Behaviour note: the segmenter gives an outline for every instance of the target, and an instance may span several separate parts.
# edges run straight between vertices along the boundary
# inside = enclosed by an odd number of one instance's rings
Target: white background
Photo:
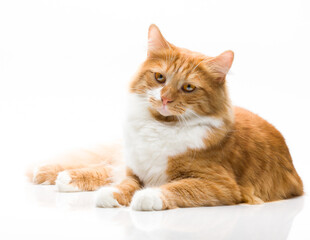
[[[158,25],[166,39],[176,45],[213,56],[229,49],[235,51],[235,60],[228,78],[228,83],[233,103],[251,110],[271,122],[283,133],[291,152],[295,166],[304,182],[306,191],[310,189],[310,156],[309,152],[310,120],[309,108],[310,100],[309,92],[310,88],[309,66],[310,46],[310,5],[308,0],[256,1],[161,1],[97,1],[61,0],[57,1],[35,0],[26,1],[2,0],[0,4],[0,148],[2,203],[0,215],[7,219],[6,231],[0,231],[7,239],[16,237],[16,230],[26,222],[30,225],[25,234],[34,238],[34,228],[38,238],[47,231],[49,225],[58,237],[62,234],[74,235],[74,221],[68,229],[54,229],[55,221],[66,221],[59,217],[52,215],[53,210],[64,213],[52,204],[47,208],[39,208],[31,199],[26,205],[24,196],[37,189],[42,200],[53,194],[49,190],[23,184],[23,173],[26,166],[33,162],[42,160],[68,149],[112,141],[120,137],[122,132],[122,117],[125,106],[125,95],[128,82],[146,55],[147,31],[149,24],[154,23]],[[305,205],[295,220],[289,234],[291,239],[310,239],[306,226],[309,216],[308,198],[304,197]],[[70,199],[69,195],[58,195],[57,199]],[[42,224],[46,221],[45,228],[40,225],[35,229],[35,220]],[[125,223],[118,223],[115,228],[122,227]],[[147,236],[157,239],[156,233]],[[197,216],[190,212],[186,217]],[[219,239],[231,239],[228,235]],[[285,239],[280,233],[279,239]],[[77,218],[84,218],[81,213]]]

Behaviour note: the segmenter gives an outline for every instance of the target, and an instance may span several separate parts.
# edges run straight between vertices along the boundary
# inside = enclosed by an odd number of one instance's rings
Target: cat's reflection
[[[287,239],[294,217],[300,212],[303,207],[303,197],[260,205],[245,205],[216,207],[194,208],[180,209],[156,212],[147,212],[127,211],[126,213],[130,216],[132,225],[127,225],[126,229],[128,236],[126,239],[183,239],[215,239],[219,240],[226,239],[262,239],[266,240],[270,239],[274,240],[283,239]],[[128,218],[124,211],[118,216],[118,220]]]
[[[54,186],[50,185],[30,185],[29,183],[27,192],[28,194],[28,198],[34,198],[39,205],[50,208],[62,208],[68,210],[80,210],[93,209],[95,205],[94,198],[96,192],[84,192],[64,193],[58,192]]]
[[[106,209],[95,208],[94,200],[95,192],[71,193],[59,193],[51,186],[32,186],[28,192],[42,205],[46,207],[59,207],[71,210],[91,210],[95,211],[97,220],[116,226],[125,231],[125,239],[133,240],[140,239],[167,239],[171,240],[178,239],[196,240],[203,239],[215,239],[219,240],[228,239],[251,239],[278,240],[287,239],[292,224],[295,216],[300,212],[303,207],[304,197],[257,205],[245,205],[179,209],[154,212],[145,212],[133,211],[128,208]]]

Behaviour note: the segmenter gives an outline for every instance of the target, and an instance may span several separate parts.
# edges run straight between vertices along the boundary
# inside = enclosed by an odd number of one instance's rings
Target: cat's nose
[[[173,102],[173,100],[169,98],[165,97],[162,96],[161,98],[163,105],[167,105],[165,104]]]

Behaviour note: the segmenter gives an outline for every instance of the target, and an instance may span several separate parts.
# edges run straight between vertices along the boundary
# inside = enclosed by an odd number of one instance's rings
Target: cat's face
[[[168,42],[164,39],[156,26],[152,25],[149,31],[149,41],[148,56],[131,85],[131,92],[142,95],[149,104],[149,109],[154,116],[163,120],[174,119],[181,119],[186,116],[196,116],[217,115],[225,105],[225,101],[228,101],[225,86],[225,76],[231,65],[234,54],[230,51],[226,52],[215,58],[209,57],[184,49],[178,48]]]

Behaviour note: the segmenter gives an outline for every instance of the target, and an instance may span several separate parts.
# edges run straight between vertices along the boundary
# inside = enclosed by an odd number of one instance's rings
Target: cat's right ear
[[[148,33],[148,48],[147,53],[148,51],[148,56],[150,56],[152,52],[171,48],[170,47],[170,45],[163,36],[160,31],[158,27],[154,24],[150,25]]]

